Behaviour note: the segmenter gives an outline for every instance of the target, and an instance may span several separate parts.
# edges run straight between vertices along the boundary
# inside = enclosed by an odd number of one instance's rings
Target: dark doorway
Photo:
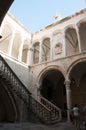
[[[80,107],[84,107],[82,106],[86,105],[86,62],[84,61],[85,62],[81,62],[75,65],[72,69],[70,73],[71,86],[72,94],[72,104],[74,107],[74,104],[77,104],[79,108]]]
[[[64,103],[66,103],[66,93],[64,83],[64,77],[62,73],[60,71],[56,70],[51,70],[47,72],[46,73],[43,77],[42,80],[42,84],[40,90],[41,95],[47,99],[55,105],[62,109],[63,111],[64,107]]]

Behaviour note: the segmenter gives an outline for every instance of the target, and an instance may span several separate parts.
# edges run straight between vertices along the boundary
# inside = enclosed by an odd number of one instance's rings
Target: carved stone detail
[[[55,53],[56,55],[60,53],[62,53],[62,45],[59,41],[57,44],[56,42],[55,49]]]

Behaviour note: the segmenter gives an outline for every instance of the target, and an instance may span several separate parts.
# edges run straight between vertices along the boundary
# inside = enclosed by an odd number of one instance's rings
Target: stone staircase
[[[8,90],[11,95],[13,91],[18,108],[20,106],[20,102],[22,101],[24,112],[26,112],[26,114],[27,116],[25,121],[34,122],[41,122],[47,124],[56,123],[61,120],[61,110],[59,109],[54,105],[48,101],[43,98],[41,98],[41,101],[36,101],[38,100],[34,99],[29,91],[23,84],[13,71],[9,66],[2,56],[0,56],[0,77],[2,78],[6,85]],[[24,116],[25,114],[25,113],[23,114]],[[47,103],[44,102],[46,101]],[[21,121],[23,121],[22,119]]]
[[[60,121],[61,121],[61,117],[62,117],[61,113],[61,109],[56,106],[51,102],[45,98],[41,96],[40,97],[40,102],[45,106],[51,111],[51,116],[52,114],[51,119],[51,124],[54,124]]]

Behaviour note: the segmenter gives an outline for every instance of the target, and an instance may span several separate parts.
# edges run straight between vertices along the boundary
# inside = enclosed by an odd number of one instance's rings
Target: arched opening
[[[65,37],[66,39],[66,54],[67,56],[75,54],[79,52],[79,48],[77,36],[76,30],[73,28],[68,28],[66,31]]]
[[[40,89],[40,93],[43,97],[47,99],[55,105],[59,107],[62,111],[63,112],[63,116],[66,116],[66,92],[65,88],[64,81],[65,80],[63,74],[58,70],[53,69],[48,71],[42,76],[42,79]]]
[[[0,78],[0,122],[15,122],[17,119],[17,111],[16,107],[15,102],[12,96],[7,88],[7,87],[1,77]]]
[[[72,91],[71,90],[72,94],[72,105],[76,104],[80,107],[83,107],[81,106],[86,105],[86,61],[82,61],[82,62],[76,64],[72,69],[70,73],[69,77],[71,81],[71,89]]]
[[[79,29],[80,37],[81,49],[82,52],[86,51],[86,22],[84,22],[80,24]]]

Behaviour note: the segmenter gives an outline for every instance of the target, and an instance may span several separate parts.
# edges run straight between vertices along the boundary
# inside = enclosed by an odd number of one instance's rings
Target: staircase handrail
[[[61,110],[60,108],[56,106],[51,102],[47,99],[42,96],[40,96],[42,100],[43,99],[44,100],[56,108],[56,109]]]
[[[58,119],[56,120],[60,121],[62,116],[61,113],[61,109],[53,104],[53,103],[48,100],[42,96],[40,94],[40,101],[53,112],[54,115],[55,113],[55,117],[56,115]]]
[[[0,63],[0,74],[1,72],[3,76],[7,81],[12,82],[11,84],[11,88],[19,97],[20,95],[21,100],[22,98],[23,100],[27,105],[29,109],[30,110],[31,110],[36,114],[38,114],[38,117],[46,123],[50,123],[51,117],[50,119],[51,113],[51,111],[44,105],[34,98],[33,97],[29,91],[20,80],[10,67],[2,56],[0,54],[0,60],[1,58]]]
[[[0,55],[0,57],[3,61],[7,67],[7,69],[8,67],[11,73],[12,71],[13,75],[13,77],[14,75],[17,80],[22,86],[26,91],[28,94],[31,94],[29,91],[21,81],[11,68],[7,63],[4,58]]]
[[[30,102],[31,100],[31,106],[30,106],[33,112],[34,111],[35,113],[35,109],[39,117],[42,117],[44,122],[46,123],[50,123],[51,121],[51,110],[48,108],[43,104],[39,101],[37,100],[31,95]],[[35,103],[35,104],[34,105],[34,103]],[[35,105],[36,105],[36,106],[35,107]],[[37,107],[37,108],[36,109],[36,107]]]
[[[51,110],[43,104],[41,102],[37,100],[31,95],[31,98],[37,102],[42,106],[49,111]]]

